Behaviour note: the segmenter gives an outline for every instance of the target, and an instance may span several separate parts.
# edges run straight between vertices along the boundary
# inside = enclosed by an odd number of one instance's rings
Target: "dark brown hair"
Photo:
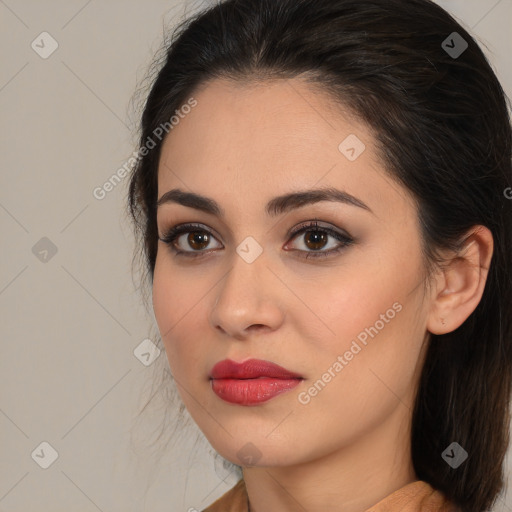
[[[200,86],[217,77],[242,83],[303,77],[360,118],[374,131],[385,168],[417,201],[425,261],[429,270],[440,264],[439,249],[461,250],[466,233],[477,224],[487,226],[494,237],[494,252],[483,296],[477,308],[457,330],[443,335],[431,335],[413,414],[412,437],[412,459],[417,476],[441,491],[466,512],[482,512],[491,508],[503,486],[504,459],[509,441],[510,403],[512,368],[512,202],[504,193],[512,184],[511,128],[506,95],[481,49],[471,35],[442,8],[428,0],[225,0],[191,17],[177,27],[145,103],[140,130],[141,145],[187,101]],[[157,198],[157,172],[163,138],[137,162],[130,179],[128,202],[146,271],[147,285],[152,284],[157,248],[156,206]],[[468,451],[468,459],[455,470],[440,455],[454,441]]]

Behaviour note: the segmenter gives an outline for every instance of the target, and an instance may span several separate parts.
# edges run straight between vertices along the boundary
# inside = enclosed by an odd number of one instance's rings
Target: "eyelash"
[[[311,258],[325,257],[332,255],[341,251],[354,243],[353,239],[331,228],[319,226],[316,220],[303,223],[286,235],[291,238],[295,238],[300,234],[310,232],[320,232],[331,236],[342,243],[337,248],[326,251],[305,251],[294,249],[297,253],[307,253],[300,256],[304,258]],[[164,236],[158,238],[163,242],[177,255],[182,255],[188,258],[193,258],[200,257],[207,253],[213,251],[183,251],[176,248],[173,243],[180,235],[192,232],[203,232],[215,238],[216,238],[209,230],[204,228],[199,224],[192,224],[188,223],[172,227],[165,232]]]

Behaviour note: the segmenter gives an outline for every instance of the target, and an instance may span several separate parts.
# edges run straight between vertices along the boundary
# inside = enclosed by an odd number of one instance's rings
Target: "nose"
[[[281,294],[285,291],[279,280],[267,267],[267,263],[262,253],[253,263],[248,263],[238,255],[234,258],[233,265],[217,288],[217,295],[209,317],[213,327],[228,336],[238,340],[243,340],[258,332],[273,331],[279,328],[283,322],[285,316]]]

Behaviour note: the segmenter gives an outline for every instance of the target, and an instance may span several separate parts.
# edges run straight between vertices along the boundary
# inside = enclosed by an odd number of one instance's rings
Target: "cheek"
[[[331,276],[325,275],[315,283],[317,291],[313,291],[313,281],[302,282],[300,296],[307,296],[307,305],[323,326],[314,340],[315,345],[326,352],[335,353],[349,349],[350,341],[361,334],[360,339],[364,340],[366,330],[376,324],[379,331],[389,331],[388,326],[392,323],[398,323],[402,320],[396,310],[403,306],[407,296],[418,279],[415,263],[411,262],[406,266],[397,267],[391,260],[374,260],[356,255],[353,262],[340,269],[334,269]],[[312,330],[305,327],[306,332]]]
[[[197,364],[198,356],[203,350],[204,329],[199,329],[198,314],[204,315],[204,304],[205,296],[210,288],[206,279],[196,278],[190,279],[185,272],[173,271],[172,266],[157,256],[154,274],[152,296],[154,313],[173,375],[178,376],[182,371],[192,367]]]
[[[313,340],[310,353],[315,354],[314,371],[308,384],[317,390],[309,388],[311,394],[318,397],[311,400],[311,405],[319,410],[330,408],[334,416],[359,418],[368,421],[380,421],[401,399],[411,407],[411,392],[423,339],[424,326],[421,321],[425,313],[422,308],[421,268],[419,258],[409,253],[408,260],[391,257],[373,260],[376,264],[371,265],[371,259],[360,259],[357,266],[350,266],[350,275],[344,275],[324,288],[324,294],[311,296],[311,306],[335,335],[319,336]]]
[[[349,363],[343,373],[348,374],[357,382],[364,378],[376,379],[368,369],[381,367],[393,375],[397,367],[406,366],[405,373],[410,375],[408,368],[414,369],[414,360],[418,354],[423,337],[421,331],[424,314],[421,303],[422,287],[417,285],[422,282],[421,261],[419,255],[410,251],[406,254],[390,249],[386,252],[381,250],[378,255],[365,250],[365,254],[357,254],[346,267],[333,274],[336,278],[321,280],[322,286],[318,287],[318,292],[312,293],[311,282],[302,284],[304,293],[309,289],[308,306],[322,322],[302,323],[302,331],[309,334],[305,339],[311,344],[310,353],[314,354],[316,371],[326,371],[338,358],[346,353]],[[316,336],[312,324],[318,329]]]

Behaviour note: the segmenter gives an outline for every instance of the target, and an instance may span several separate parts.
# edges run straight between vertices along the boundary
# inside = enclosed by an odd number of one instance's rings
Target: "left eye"
[[[301,253],[305,253],[304,258],[328,256],[330,254],[338,252],[353,243],[353,239],[346,235],[331,228],[318,226],[317,221],[301,226],[292,233],[292,239],[299,238],[300,241],[298,249],[293,249]],[[336,239],[329,244],[329,238]]]
[[[302,257],[318,257],[327,256],[340,251],[355,241],[347,235],[328,227],[319,226],[317,221],[309,221],[295,229],[288,235],[293,240],[303,236],[298,248],[291,249]],[[160,240],[169,246],[174,253],[188,257],[198,257],[217,249],[222,248],[222,246],[211,232],[200,225],[185,224],[170,228]],[[214,241],[220,244],[208,251],[204,250]],[[188,245],[192,250],[187,249],[179,245],[180,241]],[[329,244],[329,237],[335,239]]]

